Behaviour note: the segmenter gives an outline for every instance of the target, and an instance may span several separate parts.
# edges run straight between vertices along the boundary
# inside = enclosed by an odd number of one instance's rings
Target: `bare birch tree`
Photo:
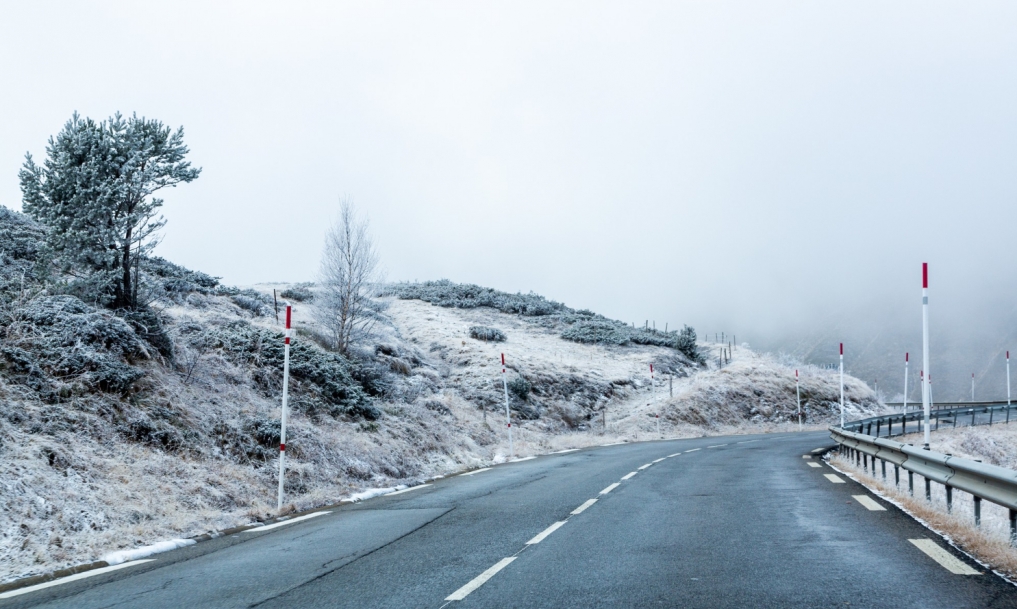
[[[332,347],[344,354],[348,354],[352,345],[368,331],[372,318],[368,291],[375,278],[378,261],[368,230],[368,221],[358,215],[354,206],[350,200],[342,198],[339,215],[327,233],[319,276],[320,291],[315,296],[318,320],[332,342]]]

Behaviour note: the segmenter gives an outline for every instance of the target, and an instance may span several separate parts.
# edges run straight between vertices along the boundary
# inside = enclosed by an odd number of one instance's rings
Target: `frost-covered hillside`
[[[314,287],[305,285],[227,287],[210,276],[158,259],[145,259],[141,275],[146,306],[130,313],[113,311],[80,300],[48,264],[42,244],[46,231],[23,215],[0,209],[0,581],[99,559],[107,552],[242,524],[274,514],[282,359],[282,330],[274,315],[273,286],[294,308],[296,332],[293,344],[286,511],[328,504],[370,488],[388,488],[508,459],[500,353],[506,354],[508,393],[518,456],[609,442],[658,438],[655,415],[661,414],[661,435],[672,437],[727,431],[786,428],[794,401],[792,369],[742,346],[723,370],[705,368],[696,351],[717,362],[709,345],[688,343],[688,335],[639,329],[532,295],[514,295],[446,282],[390,285],[375,299],[373,335],[348,358],[324,349],[314,318]],[[837,379],[816,369],[802,376],[813,423],[829,422]],[[874,409],[874,396],[855,381],[849,395],[856,410]],[[657,370],[655,386],[650,385],[649,364]]]

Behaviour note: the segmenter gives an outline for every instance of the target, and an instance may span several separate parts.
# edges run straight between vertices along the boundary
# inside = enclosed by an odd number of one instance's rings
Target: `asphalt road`
[[[152,561],[1,600],[0,607],[92,608],[231,607],[285,608],[320,607],[396,608],[539,607],[826,607],[1017,608],[1017,588],[978,566],[906,515],[843,476],[844,484],[830,481],[835,470],[802,456],[832,443],[824,432],[775,436],[736,436],[599,447],[496,466],[486,471],[434,481],[432,485],[355,504],[324,515],[263,532],[241,533],[154,556]],[[978,574],[955,574],[909,540],[923,540],[930,551]]]

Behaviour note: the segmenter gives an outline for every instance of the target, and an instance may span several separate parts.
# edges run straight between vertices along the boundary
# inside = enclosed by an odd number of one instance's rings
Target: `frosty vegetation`
[[[270,288],[225,287],[215,278],[148,255],[136,260],[137,284],[147,303],[134,309],[113,308],[68,289],[47,254],[49,229],[23,215],[0,208],[0,581],[99,559],[108,552],[244,524],[275,514],[283,333],[275,318]],[[296,332],[291,349],[291,418],[288,432],[287,511],[334,503],[342,498],[507,460],[507,439],[491,413],[503,416],[505,404],[499,353],[507,353],[507,384],[517,455],[529,455],[602,443],[657,438],[649,411],[667,407],[662,429],[669,438],[742,430],[786,429],[794,396],[791,370],[769,358],[737,349],[734,364],[720,371],[705,369],[700,351],[712,356],[691,334],[638,329],[532,295],[510,295],[477,287],[437,282],[396,285],[369,301],[375,327],[345,354],[332,349],[318,322],[320,285],[282,285],[293,308]],[[802,380],[813,425],[829,422],[836,394],[834,374],[817,371]],[[851,412],[863,413],[876,403],[860,382],[850,381]],[[646,370],[651,362],[659,373],[652,389]],[[675,399],[664,398],[669,381],[674,383]]]
[[[443,307],[465,309],[488,307],[504,313],[522,316],[541,326],[560,330],[562,339],[581,343],[623,346],[631,344],[660,346],[680,350],[691,362],[704,363],[696,342],[695,331],[687,325],[680,331],[665,332],[650,328],[637,328],[586,310],[576,310],[536,294],[511,294],[470,284],[457,284],[446,280],[418,283],[401,283],[387,285],[380,290],[379,295],[421,300]]]

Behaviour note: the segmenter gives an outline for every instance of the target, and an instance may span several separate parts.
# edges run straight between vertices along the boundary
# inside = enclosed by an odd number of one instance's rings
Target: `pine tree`
[[[695,330],[688,325],[684,325],[683,329],[679,333],[676,340],[675,348],[686,356],[692,361],[701,364],[705,362],[703,356],[699,353],[697,343],[697,336]]]
[[[173,131],[158,121],[132,116],[126,119],[118,113],[99,123],[75,113],[59,134],[48,141],[46,161],[38,166],[29,153],[19,175],[25,212],[50,227],[50,246],[63,265],[63,269],[94,294],[95,298],[117,308],[134,309],[138,307],[138,279],[140,260],[157,244],[156,233],[166,222],[158,212],[164,201],[151,196],[160,189],[196,179],[202,171],[183,159],[189,150],[183,143],[183,128]]]

